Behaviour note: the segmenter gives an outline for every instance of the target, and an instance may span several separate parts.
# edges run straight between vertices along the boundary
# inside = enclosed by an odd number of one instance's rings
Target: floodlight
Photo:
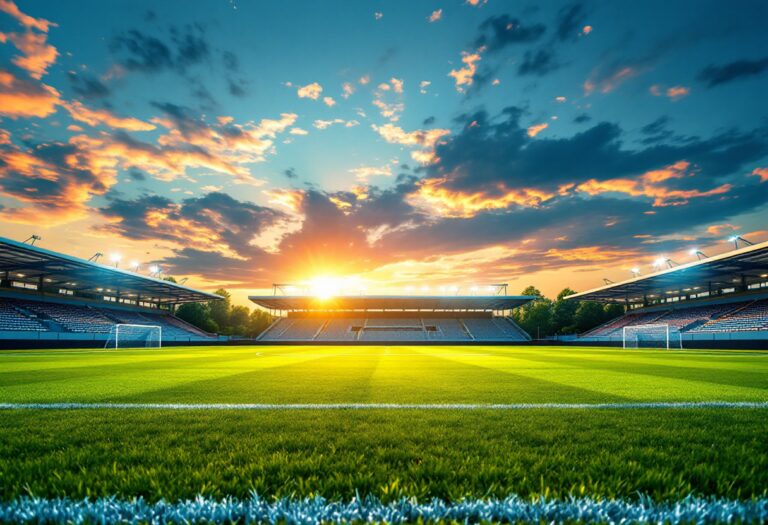
[[[159,273],[160,269],[157,265],[153,265],[149,267],[150,274],[155,274]]]
[[[117,267],[122,258],[122,255],[118,253],[114,253],[110,255],[110,260],[115,263],[115,267]]]
[[[140,263],[136,261],[132,261],[130,264],[131,268],[135,271],[137,271],[140,265]]]
[[[640,273],[640,269],[636,267],[635,267],[630,270],[631,272],[634,276],[638,276]]]
[[[667,259],[665,256],[661,256],[654,261],[654,266],[656,267],[660,267],[664,265]]]
[[[696,256],[699,261],[703,258],[707,258],[708,256],[698,249],[694,248],[695,249],[691,249],[689,253]]]
[[[729,237],[728,241],[734,243],[734,249],[738,249],[738,242],[741,241],[745,244],[749,246],[754,245],[754,243],[746,239],[739,235],[734,235],[730,237]]]

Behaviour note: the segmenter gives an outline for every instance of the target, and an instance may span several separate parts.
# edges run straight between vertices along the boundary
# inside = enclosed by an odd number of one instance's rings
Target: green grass
[[[568,494],[629,498],[640,492],[671,500],[690,493],[744,498],[768,494],[768,409],[701,409],[466,411],[440,410],[229,411],[105,410],[46,411],[24,410],[0,411],[0,500],[30,493],[40,496],[144,496],[150,499],[191,497],[198,494],[246,497],[251,489],[266,497],[322,495],[331,498],[350,498],[357,492],[390,499],[402,496],[457,498],[464,496],[564,496]],[[608,349],[469,347],[226,347],[165,349],[160,351],[0,351],[0,402],[321,403],[492,403],[682,401],[768,401],[768,353],[697,351],[624,351]]]
[[[768,353],[711,351],[624,351],[612,349],[577,349],[521,347],[424,347],[414,346],[376,347],[225,347],[127,351],[54,351],[0,352],[0,402],[145,402],[320,403],[343,402],[458,403],[688,401],[768,401]]]

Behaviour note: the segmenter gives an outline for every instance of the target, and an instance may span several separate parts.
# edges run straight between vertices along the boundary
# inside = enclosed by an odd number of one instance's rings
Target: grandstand
[[[680,331],[683,343],[692,346],[707,342],[716,347],[726,341],[753,341],[755,346],[768,347],[768,242],[763,242],[686,264],[674,266],[645,276],[640,276],[618,283],[611,283],[595,289],[569,296],[570,300],[622,303],[626,308],[626,314],[581,335],[578,340],[585,342],[616,342],[622,340],[622,332],[625,327],[656,324],[667,325]]]
[[[220,338],[214,334],[207,333],[173,316],[173,306],[184,303],[217,300],[221,297],[168,281],[74,257],[0,237],[0,347],[39,346],[103,346],[116,324],[131,324],[161,326],[164,344],[210,343]]]
[[[373,344],[410,343],[521,343],[530,341],[530,337],[505,314],[511,310],[534,299],[530,296],[495,295],[491,296],[342,296],[324,299],[310,295],[250,296],[251,301],[277,316],[277,320],[259,337],[260,341],[273,343],[286,342],[369,343]]]

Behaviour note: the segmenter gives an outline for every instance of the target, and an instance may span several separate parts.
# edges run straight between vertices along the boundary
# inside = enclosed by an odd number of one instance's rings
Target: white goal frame
[[[119,323],[114,325],[110,330],[109,336],[105,344],[105,348],[111,348],[120,349],[120,331],[121,327],[126,328],[140,328],[150,330],[156,330],[157,348],[162,348],[162,327],[159,325],[149,325],[137,324]],[[122,347],[125,348],[139,348],[137,347]]]
[[[631,349],[642,348],[638,345],[628,347],[628,329],[631,334],[635,334],[635,342],[639,341],[636,335],[645,331],[654,331],[661,336],[663,334],[664,339],[659,338],[661,345],[657,347],[647,347],[650,348],[682,349],[682,336],[679,328],[665,324],[646,324],[642,325],[631,325],[623,327],[622,332],[622,341],[624,349]]]

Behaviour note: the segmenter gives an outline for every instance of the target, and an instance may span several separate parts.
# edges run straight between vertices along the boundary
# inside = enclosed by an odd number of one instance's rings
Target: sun
[[[343,283],[342,280],[336,277],[326,276],[318,276],[309,281],[309,290],[312,295],[321,300],[327,300],[337,295],[341,292]]]

